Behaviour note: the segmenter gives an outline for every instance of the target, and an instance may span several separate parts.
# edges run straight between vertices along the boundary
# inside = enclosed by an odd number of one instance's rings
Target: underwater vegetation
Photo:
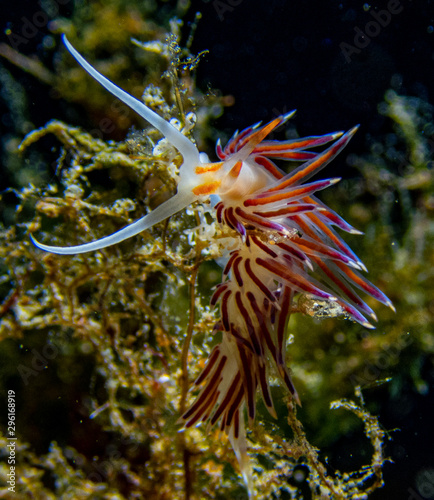
[[[17,386],[18,428],[23,429],[18,446],[16,498],[202,498],[247,498],[236,457],[217,428],[202,426],[181,432],[178,419],[195,400],[188,392],[222,337],[214,331],[219,311],[208,306],[222,271],[215,262],[238,226],[223,230],[215,223],[212,206],[199,203],[148,229],[133,239],[92,253],[65,257],[41,252],[30,243],[28,234],[55,245],[81,244],[114,232],[161,205],[175,194],[182,157],[152,126],[131,132],[124,141],[109,141],[58,121],[54,121],[28,135],[19,147],[23,157],[42,147],[48,136],[54,136],[58,145],[56,165],[48,175],[49,183],[4,192],[3,199],[16,199],[15,224],[1,229],[2,297],[0,332],[4,389]],[[359,387],[376,387],[398,362],[407,365],[418,391],[426,392],[419,352],[432,353],[433,227],[433,172],[429,165],[432,148],[432,109],[424,102],[389,92],[380,110],[394,122],[395,132],[370,143],[371,153],[363,158],[350,156],[348,161],[360,170],[361,179],[322,192],[320,197],[366,233],[356,250],[371,272],[371,280],[388,295],[397,308],[399,322],[392,311],[381,310],[381,331],[367,332],[357,324],[339,319],[327,298],[322,302],[300,292],[296,311],[287,330],[292,377],[303,404],[300,410],[274,377],[269,386],[278,420],[271,419],[264,404],[258,401],[256,420],[246,435],[253,468],[253,479],[258,498],[366,498],[382,484],[386,434],[374,414],[368,411]],[[205,105],[194,107],[194,83],[183,93],[179,73],[188,74],[196,59],[177,47],[176,38],[168,34],[169,44],[154,45],[168,71],[175,68],[162,91],[155,83],[145,89],[144,102],[190,138],[201,136],[211,112]],[[353,470],[336,471],[314,446],[330,444],[340,432],[361,426],[372,449]],[[385,386],[398,393],[400,378],[393,376]],[[8,466],[1,462],[1,479],[6,485]],[[377,363],[383,352],[390,352],[388,365]],[[403,215],[396,213],[396,198]]]

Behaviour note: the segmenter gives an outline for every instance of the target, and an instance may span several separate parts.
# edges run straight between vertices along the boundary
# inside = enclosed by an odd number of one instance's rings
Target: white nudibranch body
[[[102,75],[84,59],[63,35],[62,39],[67,49],[80,65],[96,80],[106,89],[136,112],[164,135],[167,140],[179,151],[183,158],[183,162],[180,168],[179,181],[176,195],[139,220],[112,234],[95,241],[75,246],[65,247],[51,246],[40,243],[31,235],[32,242],[41,250],[63,255],[71,255],[99,250],[118,243],[132,237],[171,216],[196,201],[217,193],[221,197],[238,199],[255,190],[264,187],[266,183],[263,172],[256,172],[246,160],[256,145],[265,137],[264,130],[257,137],[253,137],[242,149],[223,162],[209,163],[208,156],[204,153],[199,152],[195,144],[172,125],[149,108],[145,104],[129,94]],[[283,122],[290,117],[292,113],[285,116]],[[283,121],[279,118],[279,125]]]

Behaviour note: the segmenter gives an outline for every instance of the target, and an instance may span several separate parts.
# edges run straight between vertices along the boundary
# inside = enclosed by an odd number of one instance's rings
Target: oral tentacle
[[[43,244],[39,242],[31,235],[29,235],[34,245],[40,249],[49,252],[61,255],[74,255],[102,249],[121,242],[134,236],[144,231],[154,225],[164,220],[188,206],[197,199],[192,193],[178,193],[145,216],[133,223],[110,235],[94,241],[80,245],[67,247],[53,246]]]

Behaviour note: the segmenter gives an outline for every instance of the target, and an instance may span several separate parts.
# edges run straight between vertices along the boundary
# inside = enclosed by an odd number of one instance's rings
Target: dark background
[[[433,103],[434,79],[434,1],[401,0],[402,12],[391,15],[390,21],[348,62],[343,55],[341,43],[354,45],[355,28],[365,31],[368,22],[373,21],[372,10],[378,11],[386,8],[389,2],[364,3],[360,1],[245,0],[199,1],[195,0],[185,19],[184,34],[186,39],[196,11],[201,11],[202,17],[196,31],[192,48],[193,53],[208,49],[210,53],[205,56],[197,71],[197,85],[204,91],[211,87],[233,97],[234,103],[214,125],[228,135],[260,120],[267,120],[295,108],[299,111],[294,121],[300,136],[347,129],[358,123],[362,125],[351,145],[351,151],[360,154],[366,149],[366,137],[380,135],[390,126],[377,110],[386,90],[392,87],[400,94],[416,96]],[[385,465],[385,487],[373,495],[372,499],[417,499],[434,498],[434,477],[431,484],[431,497],[427,489],[422,497],[416,491],[417,475],[426,468],[433,467],[433,411],[432,398],[414,395],[414,388],[403,388],[401,402],[379,404],[377,414],[386,429],[400,428],[401,432],[394,432],[388,446],[395,463]],[[5,61],[0,61],[23,86],[27,92],[29,119],[37,128],[54,118],[66,120],[68,104],[58,100],[51,100],[46,86]],[[17,1],[0,3],[1,40],[8,43],[3,29],[22,25],[22,15],[30,15],[41,8],[35,2]],[[43,32],[19,48],[26,55],[36,54],[51,69],[53,52],[41,47]],[[7,103],[0,99],[0,125],[3,138],[16,133],[9,115]],[[159,15],[161,23],[176,2],[162,2]],[[333,167],[346,176],[357,175],[342,161]],[[61,7],[61,15],[70,16],[74,5],[72,1]],[[402,412],[411,393],[413,407],[411,413]],[[338,444],[335,455],[345,457],[345,444]],[[2,169],[0,181],[6,187],[10,180]],[[432,390],[433,374],[426,372],[426,379]],[[381,389],[376,396],[381,402]]]
[[[374,20],[369,10],[382,11],[389,2],[366,3],[354,1],[295,1],[275,0],[259,2],[233,0],[238,6],[232,7],[226,2],[228,9],[222,11],[216,2],[194,2],[194,7],[203,13],[197,30],[193,50],[209,49],[210,53],[198,68],[198,85],[203,88],[209,85],[235,97],[235,105],[226,111],[220,122],[222,127],[231,131],[282,112],[297,109],[296,126],[301,135],[349,128],[358,122],[362,125],[360,137],[367,132],[376,133],[382,128],[384,119],[377,113],[377,104],[381,101],[393,78],[394,87],[399,93],[419,96],[432,101],[434,74],[434,39],[433,28],[434,4],[430,1],[399,1],[402,12],[391,16],[390,23],[347,63],[340,48],[342,43],[354,45],[355,27],[365,31],[366,24]],[[219,18],[218,8],[223,19]]]
[[[297,109],[297,116],[292,122],[301,136],[348,129],[356,124],[361,124],[361,129],[352,142],[353,152],[361,153],[365,150],[364,135],[369,134],[377,135],[383,131],[385,118],[376,111],[386,90],[392,87],[400,94],[417,96],[432,102],[434,75],[434,1],[391,0],[403,10],[392,15],[388,24],[347,62],[340,44],[354,45],[355,27],[365,32],[367,24],[374,20],[371,12],[384,10],[390,1],[369,4],[357,1],[268,0],[193,0],[184,20],[184,43],[188,36],[195,13],[201,11],[202,17],[195,32],[192,53],[209,50],[197,69],[197,84],[202,90],[219,89],[225,96],[233,96],[234,102],[216,122],[216,127],[229,136],[237,129],[242,129],[260,120],[268,120],[284,112]],[[65,103],[49,98],[46,86],[4,60],[0,60],[28,92],[30,119],[36,128],[53,118],[64,119],[67,114]],[[37,3],[18,0],[12,3],[0,2],[1,41],[9,42],[4,32],[7,26],[18,33],[23,24],[22,17],[32,18],[33,13],[41,10]],[[53,71],[53,56],[56,50],[43,48],[42,41],[48,30],[44,28],[26,43],[19,46],[19,50],[29,56],[34,54]],[[164,2],[156,2],[154,17],[164,24],[170,16],[179,12],[174,1]],[[4,116],[5,102],[0,98],[2,117],[0,123],[2,135],[10,132],[11,122]],[[74,0],[63,0],[59,7],[61,15],[69,18],[74,7]]]

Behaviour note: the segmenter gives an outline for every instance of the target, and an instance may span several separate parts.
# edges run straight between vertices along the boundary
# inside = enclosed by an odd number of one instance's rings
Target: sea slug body
[[[316,192],[334,185],[340,179],[310,180],[346,146],[356,130],[282,141],[265,140],[270,133],[293,116],[293,112],[279,117],[264,125],[257,124],[235,134],[224,148],[217,142],[218,162],[211,163],[186,136],[138,100],[118,87],[94,69],[63,36],[66,47],[79,64],[106,89],[129,106],[161,132],[183,157],[176,194],[147,215],[116,233],[93,242],[71,247],[57,247],[41,244],[32,237],[33,244],[45,251],[66,255],[95,251],[120,242],[133,236],[196,202],[202,202],[212,195],[219,197],[214,209],[217,222],[233,231],[237,244],[228,251],[222,282],[212,295],[211,304],[219,307],[220,317],[214,329],[222,334],[222,340],[211,352],[205,368],[194,385],[201,388],[197,398],[180,419],[187,428],[202,422],[217,426],[229,436],[250,493],[253,489],[248,461],[244,417],[246,411],[250,423],[255,419],[257,391],[271,415],[276,416],[269,385],[270,373],[277,373],[293,398],[298,402],[298,396],[286,364],[287,323],[291,313],[295,294],[305,294],[316,299],[336,303],[344,315],[368,328],[372,327],[367,317],[376,319],[375,314],[359,295],[358,289],[393,309],[390,300],[361,274],[366,268],[333,228],[352,233],[359,233],[316,197]],[[272,159],[296,162],[298,166],[288,174],[279,169]]]

